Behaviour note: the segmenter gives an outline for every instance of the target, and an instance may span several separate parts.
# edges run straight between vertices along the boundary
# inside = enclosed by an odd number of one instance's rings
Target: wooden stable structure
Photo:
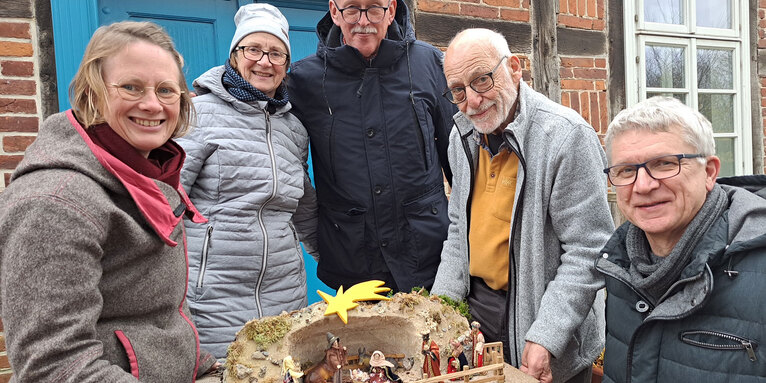
[[[416,381],[415,383],[441,383],[449,381],[479,383],[505,383],[504,368],[504,359],[502,342],[494,342],[484,344],[484,366],[471,369],[467,369],[463,371],[439,376]]]

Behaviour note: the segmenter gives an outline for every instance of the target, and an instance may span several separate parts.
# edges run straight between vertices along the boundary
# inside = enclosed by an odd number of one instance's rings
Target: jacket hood
[[[244,114],[253,113],[256,107],[261,110],[265,110],[268,104],[266,101],[258,101],[251,104],[239,100],[226,90],[222,82],[222,79],[226,68],[222,65],[211,68],[193,81],[194,90],[198,97],[211,94],[228,103],[239,112]],[[275,114],[287,113],[291,108],[290,101],[286,105],[277,109]],[[192,99],[195,104],[199,101],[205,99],[205,96],[199,99],[196,97]]]
[[[388,61],[398,59],[404,52],[405,46],[416,41],[414,30],[410,24],[408,7],[404,1],[397,1],[395,18],[388,29],[386,38],[382,40],[378,53],[371,61],[372,66],[387,66]],[[316,29],[316,33],[318,38],[317,55],[333,62],[336,58],[340,62],[346,64],[353,62],[367,62],[356,49],[350,46],[342,44],[342,33],[340,28],[334,24],[329,10],[318,23]],[[352,56],[356,59],[347,58],[344,56]]]
[[[64,113],[53,114],[42,126],[35,141],[25,153],[24,158],[15,171],[12,179],[19,178],[38,170],[51,169],[60,169],[79,172],[95,181],[111,194],[122,195],[130,195],[148,223],[162,240],[170,246],[178,244],[169,238],[173,230],[183,218],[183,210],[179,212],[176,206],[171,206],[156,181],[141,175],[94,143],[74,116],[73,111],[69,110]],[[177,191],[185,206],[187,214],[196,222],[206,221],[194,207],[181,187],[180,185],[169,185]]]

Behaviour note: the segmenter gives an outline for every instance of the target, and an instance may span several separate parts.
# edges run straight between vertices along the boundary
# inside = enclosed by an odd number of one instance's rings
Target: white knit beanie
[[[241,40],[248,35],[255,32],[264,32],[269,33],[280,39],[284,44],[287,50],[289,56],[291,52],[288,33],[289,29],[289,25],[287,20],[277,8],[269,4],[261,3],[251,3],[240,7],[234,18],[236,29],[230,48],[230,52],[234,51]]]

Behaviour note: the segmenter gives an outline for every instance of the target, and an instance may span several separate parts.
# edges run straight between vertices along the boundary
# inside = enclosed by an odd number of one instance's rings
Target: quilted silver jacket
[[[206,225],[186,222],[190,262],[188,298],[191,311],[199,331],[202,346],[219,358],[225,356],[227,347],[243,324],[252,319],[302,308],[307,305],[306,278],[300,240],[309,253],[316,257],[316,196],[307,173],[308,137],[305,129],[298,119],[291,114],[289,103],[272,113],[266,112],[266,102],[245,103],[234,98],[223,86],[221,80],[224,70],[223,66],[210,69],[193,83],[198,96],[193,99],[197,114],[197,122],[189,135],[177,141],[187,152],[181,181],[194,204],[209,221]]]

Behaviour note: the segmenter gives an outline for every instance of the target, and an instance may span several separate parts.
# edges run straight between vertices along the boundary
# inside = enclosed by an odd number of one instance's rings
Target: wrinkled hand
[[[520,370],[524,373],[529,375],[537,379],[542,383],[553,383],[553,378],[550,366],[550,362],[551,356],[549,351],[542,346],[533,342],[527,341],[523,351]]]

